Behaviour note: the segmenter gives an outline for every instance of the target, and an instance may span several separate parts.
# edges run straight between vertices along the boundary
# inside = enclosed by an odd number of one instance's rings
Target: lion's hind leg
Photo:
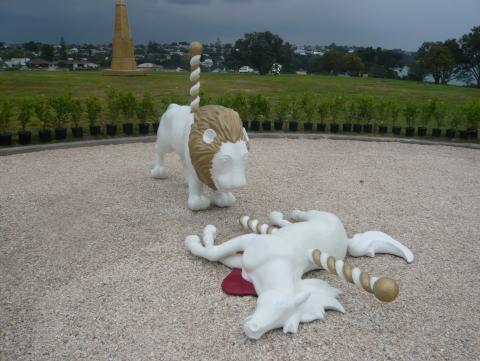
[[[151,171],[150,174],[152,178],[161,179],[167,178],[167,174],[164,159],[165,155],[173,151],[170,144],[166,138],[165,140],[161,133],[159,133],[157,139],[155,147],[155,156],[156,158],[154,167]]]

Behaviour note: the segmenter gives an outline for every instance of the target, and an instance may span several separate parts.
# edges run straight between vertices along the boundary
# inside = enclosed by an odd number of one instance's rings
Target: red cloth
[[[226,294],[240,296],[257,296],[255,289],[252,283],[243,279],[241,273],[241,269],[235,267],[230,273],[223,281],[221,285],[222,289]]]

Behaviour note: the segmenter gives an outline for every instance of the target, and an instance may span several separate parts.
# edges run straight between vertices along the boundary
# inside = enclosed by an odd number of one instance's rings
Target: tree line
[[[245,34],[243,38],[237,40],[233,45],[227,44],[224,50],[226,64],[231,68],[237,68],[243,65],[248,65],[258,70],[260,74],[268,74],[273,63],[279,63],[283,65],[282,71],[291,72],[301,69],[309,73],[328,74],[332,75],[347,74],[351,76],[360,76],[367,74],[374,77],[391,78],[401,78],[397,70],[407,65],[411,67],[407,78],[414,80],[423,80],[428,75],[432,76],[436,84],[445,84],[454,79],[473,80],[475,86],[480,88],[480,25],[458,39],[451,39],[441,42],[424,42],[413,57],[401,50],[390,50],[370,47],[350,49],[333,44],[328,47],[328,51],[321,55],[301,55],[295,54],[295,47],[271,32],[257,32]]]

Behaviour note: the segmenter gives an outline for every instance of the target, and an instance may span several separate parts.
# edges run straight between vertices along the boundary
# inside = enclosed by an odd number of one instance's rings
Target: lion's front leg
[[[194,168],[188,167],[187,172],[186,172],[189,190],[188,201],[188,208],[194,211],[205,210],[210,206],[210,199],[204,192],[204,186],[202,182],[198,178],[193,169]]]
[[[217,191],[219,190],[212,192],[211,200],[216,206],[221,207],[227,207],[231,206],[235,203],[236,199],[232,193],[230,192]]]

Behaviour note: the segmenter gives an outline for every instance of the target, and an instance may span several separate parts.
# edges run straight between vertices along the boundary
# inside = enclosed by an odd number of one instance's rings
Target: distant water
[[[453,79],[447,83],[448,85],[461,86],[468,86],[469,84],[468,82],[463,80]],[[396,70],[397,74],[401,77],[405,77],[409,74],[410,67],[406,66],[402,67],[404,68],[398,69]],[[430,83],[434,83],[434,79],[432,75],[427,75],[424,79],[424,81]]]

